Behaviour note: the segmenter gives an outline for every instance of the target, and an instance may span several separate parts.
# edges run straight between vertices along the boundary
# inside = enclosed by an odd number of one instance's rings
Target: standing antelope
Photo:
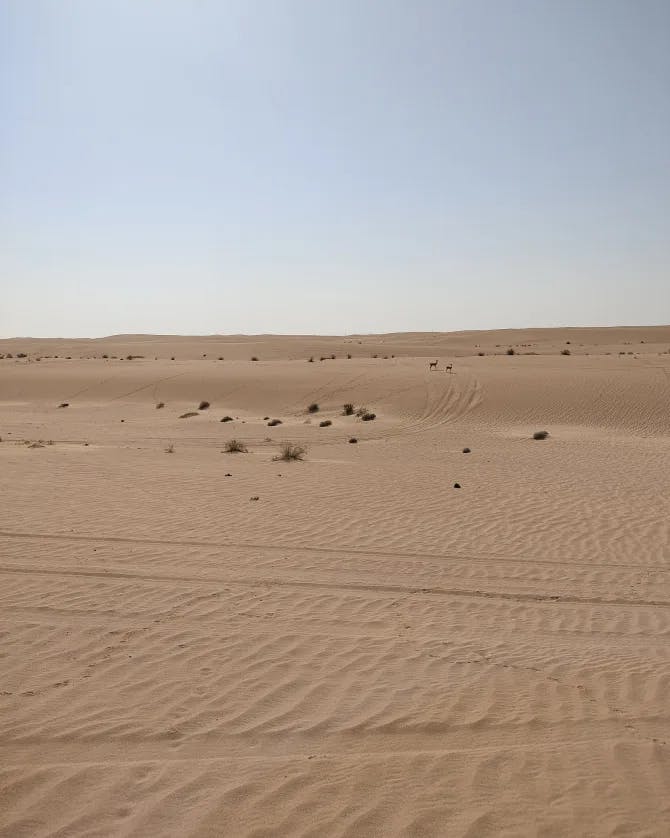
[[[433,362],[429,362],[429,371],[433,369],[437,370],[437,366],[438,362],[437,360]]]
[[[450,363],[445,366],[445,372],[452,372],[453,364],[454,363]]]

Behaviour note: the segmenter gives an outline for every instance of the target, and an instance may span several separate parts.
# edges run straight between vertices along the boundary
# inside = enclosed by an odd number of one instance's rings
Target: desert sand
[[[670,326],[325,337],[121,336],[96,340],[0,340],[0,618],[0,835],[9,838],[89,836],[667,836],[670,830]],[[304,461],[274,461],[284,440],[306,448]],[[368,407],[374,421],[341,415],[344,403]],[[222,453],[231,437],[244,441],[249,453]]]

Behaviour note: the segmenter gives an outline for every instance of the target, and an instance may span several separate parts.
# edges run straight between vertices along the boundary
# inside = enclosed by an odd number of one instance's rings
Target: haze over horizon
[[[340,2],[328,6],[297,0],[265,4],[242,1],[186,3],[74,2],[63,4],[9,1],[0,8],[3,131],[0,140],[0,337],[98,337],[117,334],[349,334],[590,325],[660,325],[670,322],[670,6],[662,0],[537,2]]]

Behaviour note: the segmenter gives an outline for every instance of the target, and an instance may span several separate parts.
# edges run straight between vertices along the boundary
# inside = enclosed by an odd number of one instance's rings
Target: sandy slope
[[[120,337],[94,341],[0,340],[0,354],[29,354],[0,360],[0,631],[0,836],[27,836],[665,836],[670,822],[670,327],[320,338]],[[272,460],[282,440],[297,441],[309,450],[302,464]],[[378,415],[372,423],[340,415],[343,403],[365,404]],[[249,454],[220,453],[231,436],[247,441]],[[193,418],[178,419],[203,399],[212,406]],[[532,431],[547,428],[549,440],[532,441]],[[313,400],[322,406],[314,417],[304,411]],[[270,429],[264,416],[283,420]]]

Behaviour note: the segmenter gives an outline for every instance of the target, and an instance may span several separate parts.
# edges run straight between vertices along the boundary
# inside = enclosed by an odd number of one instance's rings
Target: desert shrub
[[[307,409],[308,413],[315,413],[319,411],[319,405],[316,403],[311,403],[308,407]]]
[[[355,444],[358,442],[357,438],[353,437],[349,439],[349,443],[351,444]]]
[[[332,421],[327,419],[328,420],[324,420],[319,423],[319,427],[328,427],[332,425]]]
[[[208,409],[210,407],[210,403],[204,400],[199,403],[198,408],[200,411]]]
[[[374,413],[368,412],[361,416],[362,421],[371,421],[376,419],[376,414]]]
[[[20,352],[16,354],[17,359],[18,358],[26,358],[28,353]]]
[[[379,357],[378,354],[374,354],[373,353],[372,358],[377,359]]]
[[[471,449],[469,447],[465,447],[462,449],[462,453],[467,454],[467,453],[471,453]]]
[[[322,362],[327,359],[326,358],[325,356],[320,356],[320,359],[319,357],[320,362]]]
[[[126,360],[130,361],[136,359],[142,359],[146,356],[140,355],[134,355],[130,354],[126,356]]]
[[[345,403],[343,407],[343,415],[348,416],[353,415],[354,413],[354,408],[353,404],[349,403]]]
[[[311,355],[308,359],[309,364],[310,363],[313,363],[314,361],[313,355],[312,357]]]
[[[369,412],[367,408],[362,406],[360,407],[355,410],[356,416],[361,417],[367,413]]]
[[[109,355],[107,354],[102,354],[102,358],[104,359],[108,359],[109,357]]]
[[[275,456],[272,460],[279,461],[283,461],[302,460],[306,452],[303,447],[290,442],[286,442],[281,446],[279,455]]]
[[[347,353],[347,359],[351,359],[352,357],[353,356],[349,353]]]
[[[65,408],[69,407],[69,403],[65,402],[63,402],[58,405],[59,408]]]
[[[13,354],[11,353],[7,353],[5,357],[8,359],[12,359],[13,358]]]
[[[568,349],[562,349],[560,353],[562,355],[567,356],[571,355],[571,351]]]
[[[181,419],[189,418],[200,415],[195,411],[190,411],[183,414],[177,418]]]
[[[165,453],[169,453],[171,454],[175,452],[175,448],[174,443],[169,443],[165,450]]]
[[[165,407],[165,403],[164,402],[160,402],[156,404],[156,409],[162,409]]]
[[[257,356],[252,356],[251,359],[252,362],[257,362],[259,360]]]
[[[274,418],[276,419],[273,419],[268,422],[268,426],[272,427],[277,426],[282,424],[282,420],[278,419]]]
[[[247,446],[243,442],[236,439],[231,439],[225,443],[224,449],[225,453],[248,453]]]
[[[173,356],[171,356],[171,361],[175,361],[175,357]]]
[[[219,356],[218,359],[219,361],[223,361],[224,359],[224,357],[223,356]]]
[[[548,431],[536,431],[533,435],[533,439],[536,440],[542,440],[546,439],[549,435]]]
[[[506,350],[506,354],[509,356],[514,355],[516,354],[514,348],[510,347]]]
[[[336,355],[335,354],[331,354],[330,357],[330,359],[334,360],[336,359]]]
[[[479,353],[478,351],[478,356],[482,357],[485,356],[485,352],[480,351]]]
[[[221,418],[220,422],[226,423],[224,422],[229,422],[233,421],[233,417],[227,415],[222,418]]]

